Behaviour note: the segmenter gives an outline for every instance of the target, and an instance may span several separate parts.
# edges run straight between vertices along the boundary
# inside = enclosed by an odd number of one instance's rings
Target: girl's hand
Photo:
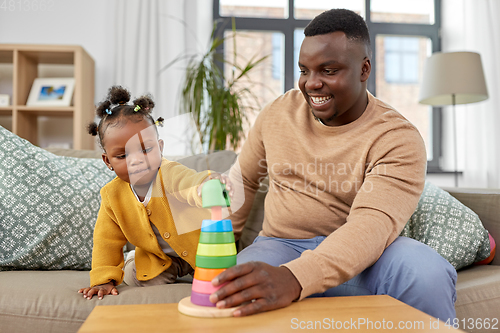
[[[93,287],[83,288],[79,290],[78,289],[78,293],[83,293],[83,297],[87,299],[92,299],[93,295],[97,295],[99,299],[101,299],[106,295],[112,294],[113,295],[119,295],[118,291],[112,282],[100,285],[98,285]]]
[[[212,172],[202,183],[198,188],[198,194],[201,198],[202,190],[202,188],[205,182],[212,179],[218,179],[222,182],[221,183],[226,185],[226,190],[227,190],[230,197],[232,197],[234,192],[231,181],[227,175],[214,172]]]

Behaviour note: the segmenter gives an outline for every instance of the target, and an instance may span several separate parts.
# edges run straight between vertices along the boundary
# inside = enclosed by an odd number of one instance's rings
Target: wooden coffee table
[[[178,312],[177,303],[165,304],[151,304],[100,306],[96,306],[78,332],[82,333],[93,332],[118,332],[122,333],[131,332],[179,332],[188,333],[263,332],[277,333],[285,332],[336,330],[354,332],[386,332],[394,330],[408,332],[449,332],[453,330],[440,321],[395,299],[385,295],[377,296],[363,296],[320,298],[309,298],[293,304],[285,308],[246,317],[214,318],[200,318],[187,316]]]

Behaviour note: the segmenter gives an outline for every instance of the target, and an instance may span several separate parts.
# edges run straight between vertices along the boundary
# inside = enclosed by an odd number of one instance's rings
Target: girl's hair
[[[96,113],[100,119],[99,123],[91,122],[87,128],[89,133],[93,136],[98,136],[100,146],[104,151],[104,133],[109,126],[121,126],[127,121],[139,122],[145,119],[152,124],[162,126],[164,119],[160,117],[156,121],[152,118],[151,114],[155,104],[150,95],[145,95],[138,98],[133,101],[131,106],[129,103],[131,96],[128,90],[120,86],[112,86],[109,90],[106,99],[97,106]],[[155,126],[156,133],[158,133]]]

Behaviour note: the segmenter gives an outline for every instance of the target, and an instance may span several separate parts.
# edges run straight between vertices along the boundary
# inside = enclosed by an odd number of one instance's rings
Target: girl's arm
[[[94,240],[92,256],[92,268],[90,275],[91,287],[114,282],[114,285],[119,285],[123,280],[123,269],[124,264],[123,247],[126,244],[127,240],[120,227],[117,223],[117,219],[111,207],[111,203],[105,188],[101,189],[101,205],[94,230]]]
[[[172,196],[180,202],[185,202],[192,206],[196,206],[201,207],[202,204],[200,196],[198,194],[198,188],[204,181],[208,180],[209,171],[198,172],[183,165],[177,162],[170,162],[163,164],[160,170],[161,179],[166,196]]]

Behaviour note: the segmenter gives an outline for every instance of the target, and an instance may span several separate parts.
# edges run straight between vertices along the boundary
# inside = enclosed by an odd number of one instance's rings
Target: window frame
[[[304,29],[311,20],[294,18],[294,0],[288,0],[288,18],[268,18],[234,17],[235,27],[239,30],[270,31],[282,32],[284,36],[284,90],[287,91],[295,87],[294,73],[297,69],[294,59],[294,33],[296,29]],[[434,0],[435,19],[433,24],[390,23],[384,22],[372,22],[370,8],[371,0],[365,0],[365,18],[370,34],[373,55],[371,60],[376,59],[375,41],[378,35],[412,36],[425,37],[431,39],[432,53],[441,51],[441,0]],[[433,106],[431,126],[433,142],[432,159],[427,162],[427,173],[441,172],[439,162],[442,155],[442,108]],[[231,23],[232,17],[222,17],[219,12],[220,0],[213,0],[213,19],[216,24],[216,35],[223,35],[224,31],[232,29]],[[376,62],[372,60],[372,69],[366,88],[376,96]],[[218,51],[223,55],[223,45]],[[222,64],[218,65],[223,69]]]

